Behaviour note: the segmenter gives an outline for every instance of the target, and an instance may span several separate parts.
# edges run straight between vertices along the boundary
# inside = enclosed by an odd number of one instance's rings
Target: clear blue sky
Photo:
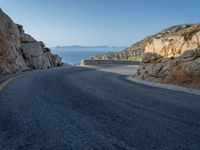
[[[23,25],[27,33],[31,34],[37,39],[45,42],[47,46],[66,45],[92,45],[90,46],[99,45],[122,46],[128,46],[148,35],[158,32],[160,30],[173,25],[187,23],[200,22],[200,12],[199,8],[200,4],[200,0],[0,0],[0,6],[15,22]]]

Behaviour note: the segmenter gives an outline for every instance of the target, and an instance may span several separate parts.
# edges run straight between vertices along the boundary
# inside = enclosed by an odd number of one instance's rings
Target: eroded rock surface
[[[148,42],[151,41],[151,36],[148,37],[140,41],[125,49],[120,52],[112,52],[101,54],[91,57],[92,60],[106,60],[110,59],[115,60],[127,60],[136,61],[140,61],[142,60],[142,56],[144,55],[145,48]]]
[[[193,88],[200,88],[200,24],[194,24],[192,25],[184,25],[171,28],[171,32],[166,35],[168,36],[160,36],[153,39],[149,42],[145,48],[145,53],[143,57],[143,62],[138,71],[136,75],[137,78],[150,81],[156,82],[171,83],[180,85]],[[166,30],[162,31],[166,33]]]
[[[200,57],[191,57],[186,59],[184,58],[177,58],[173,59],[169,58],[165,58],[158,56],[159,57],[150,56],[159,59],[152,59],[148,62],[143,62],[143,63],[139,68],[136,76],[137,78],[149,81],[157,82],[170,83],[181,85],[188,87],[195,88],[200,88]],[[147,54],[150,55],[156,55],[154,54]]]
[[[196,48],[199,40],[199,35],[198,31],[200,31],[200,23],[196,23],[198,24],[193,24],[179,25],[171,27],[167,29],[163,30],[158,33],[154,35],[149,36],[140,41],[125,49],[120,52],[111,52],[97,55],[91,58],[92,59],[98,60],[103,59],[118,59],[125,60],[142,61],[145,52],[153,50],[159,54],[162,53],[162,55],[166,55],[176,56],[181,54],[181,50],[183,52],[184,50]],[[166,54],[165,49],[170,49],[170,51]],[[195,34],[198,36],[193,36]]]
[[[113,52],[97,55],[91,58],[96,60],[103,59],[117,59],[126,60],[143,61],[139,68],[136,77],[140,79],[156,82],[171,83],[196,88],[200,88],[200,22],[195,24],[177,25],[161,31],[155,35],[149,36],[138,42],[134,44],[128,48],[120,52]]]
[[[48,48],[45,47],[44,43],[36,40],[32,37],[24,32],[23,28],[21,25],[15,24],[0,8],[0,75],[22,71],[33,69],[44,69],[52,67],[61,65],[63,63],[62,62],[61,58],[57,55],[53,55]]]

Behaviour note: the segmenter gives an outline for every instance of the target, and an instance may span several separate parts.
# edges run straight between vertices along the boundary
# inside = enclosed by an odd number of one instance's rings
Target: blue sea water
[[[97,54],[105,53],[108,52],[119,51],[123,49],[123,47],[54,47],[56,48],[51,48],[52,53],[59,54],[57,55],[61,56],[64,63],[73,64],[78,64],[83,59],[87,59]]]

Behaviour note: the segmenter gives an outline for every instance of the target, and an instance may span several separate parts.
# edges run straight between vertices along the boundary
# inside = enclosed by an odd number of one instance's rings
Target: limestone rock
[[[195,88],[200,88],[200,22],[195,24],[177,25],[161,31],[155,35],[149,36],[138,42],[134,44],[128,48],[120,52],[112,52],[94,56],[92,59],[113,59],[130,60],[143,61],[139,68],[136,77],[140,79],[156,82],[172,83]]]
[[[33,69],[37,68],[42,69],[50,68],[51,66],[50,62],[49,61],[48,56],[44,53],[41,45],[40,42],[38,42],[34,41],[36,42],[26,43],[22,43],[21,48],[24,54],[25,58],[27,61],[29,67]]]
[[[200,37],[200,32],[198,32],[194,34],[191,39],[187,40],[186,40],[184,36],[181,35],[171,36],[167,38],[152,39],[154,40],[146,45],[148,46],[145,47],[145,53],[154,53],[158,54],[162,56],[169,57],[177,57],[181,55],[187,51],[190,50],[194,50],[198,48],[199,46],[199,40],[198,40]],[[187,54],[189,54],[188,51]]]
[[[179,25],[171,27],[167,29],[163,30],[158,33],[154,35],[149,36],[140,41],[125,49],[120,52],[111,52],[94,56],[90,59],[116,59],[127,60],[142,61],[144,54],[148,52],[153,53],[151,52],[156,53],[162,56],[173,57],[175,57],[181,55],[186,50],[191,49],[189,50],[193,50],[198,47],[199,47],[200,43],[199,44],[200,30],[200,23],[195,23],[197,24],[191,24]]]
[[[197,54],[194,58],[194,52],[196,51],[188,51],[189,54],[185,55],[188,57],[183,57],[181,56],[176,58],[170,59],[172,58],[160,57],[159,59],[155,59],[152,61],[148,61],[147,63],[143,63],[139,68],[136,74],[136,78],[138,78],[144,80],[156,82],[171,83],[193,88],[200,88],[200,56],[198,55]],[[148,53],[149,58],[151,58],[151,53]],[[153,58],[157,54],[153,53],[152,53]]]
[[[60,66],[64,63],[62,63],[62,58],[56,54],[50,55],[51,57],[51,62],[53,66]]]
[[[151,41],[151,36],[149,36],[142,40],[125,49],[120,52],[111,52],[103,54],[100,54],[92,57],[91,59],[98,60],[112,59],[115,60],[115,59],[124,60],[141,61],[144,54],[145,48],[148,42]]]
[[[153,62],[157,60],[163,56],[161,56],[155,53],[145,53],[143,57],[143,58],[142,62],[147,63]]]
[[[137,78],[150,81],[156,82],[171,83],[194,88],[200,88],[200,30],[200,25],[198,22],[197,24],[183,25],[175,26],[160,32],[159,36],[154,36],[151,41],[148,42],[145,48],[142,65],[140,66],[136,75]]]
[[[18,29],[18,26],[12,22],[12,21],[0,8],[0,74],[4,74],[14,72],[25,70],[29,69],[28,68],[21,54],[20,45],[21,47],[20,34],[20,33]]]
[[[61,65],[62,61],[60,57],[53,55],[51,54],[50,49],[46,48],[43,42],[40,42],[36,40],[32,37],[24,32],[23,27],[22,25],[16,24],[0,9],[0,75],[22,71],[28,70],[31,69],[43,69]]]

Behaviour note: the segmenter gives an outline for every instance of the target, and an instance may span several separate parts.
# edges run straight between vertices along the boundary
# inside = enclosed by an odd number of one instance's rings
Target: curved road
[[[105,72],[92,69],[73,67],[63,67],[60,68],[35,72],[29,75],[17,79],[0,92],[0,150],[62,150],[73,149],[78,150],[87,149],[96,150],[100,149],[139,150],[176,150],[200,150],[200,96],[156,88],[133,83],[127,81],[124,75]]]

